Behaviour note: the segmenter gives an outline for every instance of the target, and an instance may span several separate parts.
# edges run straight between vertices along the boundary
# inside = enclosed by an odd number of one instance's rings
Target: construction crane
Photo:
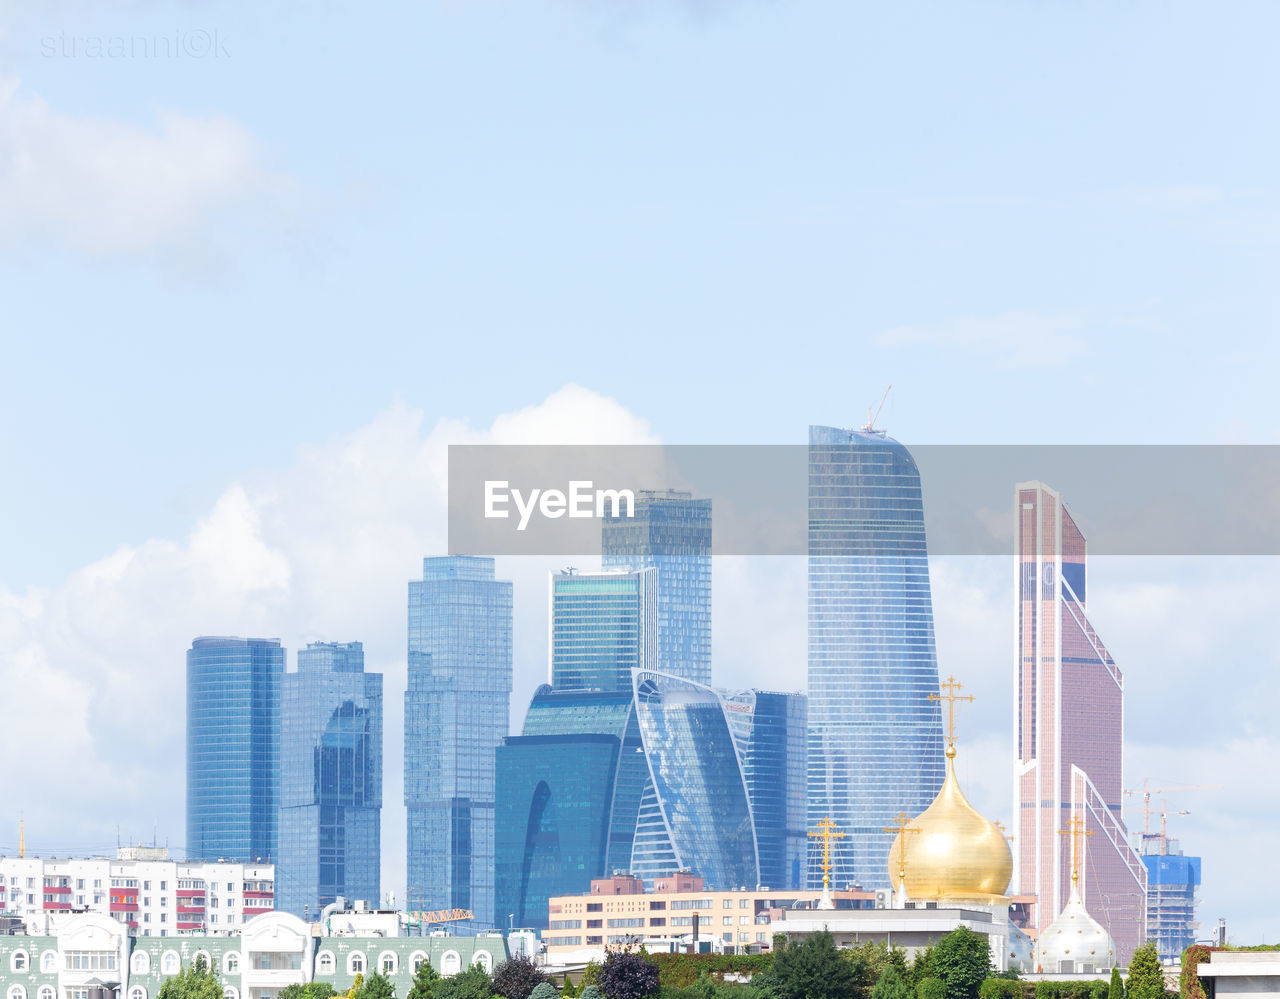
[[[881,432],[875,426],[875,422],[879,416],[887,399],[888,394],[892,388],[892,383],[890,383],[882,397],[879,407],[876,408],[874,415],[870,406],[868,406],[868,417],[867,424],[861,429],[866,432],[875,433]]]
[[[1152,795],[1197,790],[1210,790],[1221,789],[1223,785],[1190,785],[1150,788],[1150,778],[1145,778],[1141,790],[1124,790],[1125,796],[1142,797],[1143,826],[1142,839],[1144,844],[1152,839],[1158,839],[1160,846],[1160,855],[1166,854],[1168,841],[1167,832],[1167,817],[1169,813],[1166,800],[1162,799],[1159,811],[1161,816],[1160,832],[1156,834],[1151,833]],[[1174,815],[1187,815],[1189,811],[1174,811]],[[1126,810],[1137,811],[1137,805]]]

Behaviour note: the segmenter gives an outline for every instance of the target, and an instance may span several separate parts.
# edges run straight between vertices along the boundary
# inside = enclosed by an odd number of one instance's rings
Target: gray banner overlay
[[[1088,540],[1090,556],[1199,556],[1280,555],[1280,445],[936,446],[910,447],[921,474],[928,549],[933,556],[1012,554],[1015,484],[1038,480],[1058,491]],[[713,552],[720,555],[805,555],[807,548],[808,447],[801,445],[666,445],[571,446],[455,445],[449,447],[448,540],[450,554],[599,556],[602,543],[598,511],[626,513],[625,490],[684,490],[712,500]]]

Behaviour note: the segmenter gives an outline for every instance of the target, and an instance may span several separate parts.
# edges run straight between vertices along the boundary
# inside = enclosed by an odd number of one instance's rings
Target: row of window
[[[449,950],[442,955],[439,973],[445,977],[461,972],[462,967],[461,956],[457,951]],[[332,951],[322,949],[317,956],[316,963],[317,976],[329,976],[335,974],[336,958]],[[369,970],[365,954],[358,950],[347,954],[346,969],[348,975],[364,974]],[[398,974],[398,955],[390,951],[383,951],[374,967],[384,975]],[[480,950],[475,952],[472,963],[488,973],[493,970],[493,958],[491,952]],[[415,975],[422,963],[428,959],[426,953],[418,951],[410,956],[410,966]]]

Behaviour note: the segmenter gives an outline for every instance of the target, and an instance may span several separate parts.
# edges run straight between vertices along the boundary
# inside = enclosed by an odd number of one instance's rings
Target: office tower
[[[1086,616],[1086,542],[1058,492],[1037,481],[1016,485],[1015,732],[1015,880],[1020,894],[1037,896],[1036,925],[1041,930],[1054,920],[1069,898],[1071,866],[1068,838],[1060,834],[1073,816],[1083,820],[1088,831],[1080,887],[1083,905],[1112,934],[1122,966],[1144,938],[1146,873],[1142,861],[1129,846],[1122,816],[1123,676]]]
[[[647,772],[630,691],[557,691],[543,684],[532,698],[521,735],[507,738],[497,750],[497,919],[502,926],[547,928],[549,897],[588,890],[592,878],[629,868],[641,792]]]
[[[278,872],[279,876],[278,908],[297,915],[315,917],[337,897],[380,903],[380,812],[382,800],[382,675],[365,673],[362,643],[312,643],[297,653],[297,671],[283,676],[281,706],[281,769]]]
[[[279,784],[280,685],[286,653],[277,639],[243,639],[235,637],[198,637],[187,654],[187,857],[192,860],[273,863],[276,857]]]
[[[658,644],[655,669],[704,684],[711,683],[711,499],[694,499],[689,491],[639,491],[632,517],[605,516],[602,529],[602,564],[605,569],[657,569]]]
[[[709,687],[652,671],[636,670],[633,675],[635,707],[649,773],[642,796],[629,871],[652,889],[655,880],[683,871],[693,871],[715,890],[758,885],[759,867],[752,811],[738,749],[720,696]]]
[[[494,926],[494,753],[508,731],[512,681],[512,583],[496,579],[492,557],[452,556],[424,559],[423,580],[409,583],[408,688],[405,697],[405,802],[407,810],[407,907],[412,910],[469,909],[475,914],[474,929]]]
[[[912,456],[903,445],[879,431],[810,427],[808,462],[808,827],[828,817],[845,837],[833,844],[832,886],[856,884],[868,889],[889,886],[886,863],[893,834],[885,832],[898,813],[920,814],[936,796],[945,776],[940,710],[928,697],[939,690],[920,476]],[[822,875],[811,849],[807,875],[810,887],[820,887]]]
[[[630,571],[620,570],[584,574],[572,569],[551,573],[550,612],[550,682],[557,691],[592,690],[631,692],[631,669],[653,667],[657,655],[658,570],[653,568]]]
[[[728,720],[737,742],[756,832],[760,885],[776,889],[795,890],[806,887],[805,865],[808,848],[806,802],[807,699],[804,694],[749,690],[721,692]]]
[[[1195,943],[1195,932],[1200,924],[1196,919],[1197,889],[1201,883],[1201,857],[1183,855],[1176,839],[1153,835],[1142,839],[1142,857],[1147,876],[1147,912],[1146,939],[1155,941],[1162,961],[1177,961],[1185,949]]]

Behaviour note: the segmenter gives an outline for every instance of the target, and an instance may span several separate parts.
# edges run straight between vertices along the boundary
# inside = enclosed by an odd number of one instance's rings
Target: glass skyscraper
[[[590,574],[569,570],[551,573],[550,642],[550,681],[555,690],[597,690],[631,692],[631,669],[654,667],[658,648],[658,570],[651,568],[632,571],[616,570]]]
[[[641,801],[630,870],[652,890],[654,880],[688,869],[704,878],[708,888],[726,890],[759,884],[759,868],[754,823],[739,751],[720,696],[709,687],[657,672],[638,670],[633,674],[636,712],[649,771]]]
[[[905,447],[880,431],[810,427],[808,462],[808,826],[828,816],[846,838],[833,843],[833,885],[859,884],[866,889],[888,886],[887,860],[893,834],[885,832],[899,812],[918,815],[934,798],[945,777],[940,709],[928,696],[939,692],[921,486],[916,463]],[[809,887],[821,886],[821,872],[812,859],[808,866]]]
[[[520,736],[507,738],[497,752],[497,916],[507,926],[546,928],[550,896],[588,891],[590,880],[629,867],[641,793],[647,772],[630,691],[556,691],[544,684],[534,695]]]
[[[382,675],[364,672],[364,654],[361,642],[313,643],[297,653],[298,671],[284,674],[281,713],[281,775],[276,907],[302,917],[305,913],[314,917],[338,896],[380,903],[380,812],[382,800],[382,736],[383,726]]]
[[[188,859],[271,863],[276,860],[279,783],[280,688],[286,654],[277,639],[245,639],[234,637],[196,637],[187,653],[187,788],[186,815]]]
[[[1061,913],[1071,890],[1070,840],[1058,834],[1073,816],[1082,820],[1090,833],[1080,883],[1083,904],[1113,937],[1122,966],[1145,938],[1146,867],[1130,845],[1123,817],[1123,675],[1086,616],[1087,549],[1085,539],[1057,491],[1038,481],[1015,486],[1017,599],[1015,625],[1015,695],[1016,805],[1015,878],[1020,893],[1037,896],[1036,925],[1043,930]]]
[[[512,688],[512,583],[495,579],[494,559],[486,557],[453,556],[424,559],[423,580],[409,583],[408,688],[405,697],[405,802],[407,810],[407,907],[411,910],[472,909],[475,929],[494,927],[494,855],[495,749],[508,733],[510,692]]]
[[[804,694],[746,690],[721,692],[729,724],[737,742],[755,826],[761,886],[791,890],[804,889],[807,850],[806,769],[807,700]]]
[[[710,499],[694,499],[689,491],[644,491],[638,492],[632,517],[604,517],[602,529],[602,564],[605,569],[634,569],[657,568],[658,646],[654,668],[707,685],[711,682],[711,644],[712,512]]]

